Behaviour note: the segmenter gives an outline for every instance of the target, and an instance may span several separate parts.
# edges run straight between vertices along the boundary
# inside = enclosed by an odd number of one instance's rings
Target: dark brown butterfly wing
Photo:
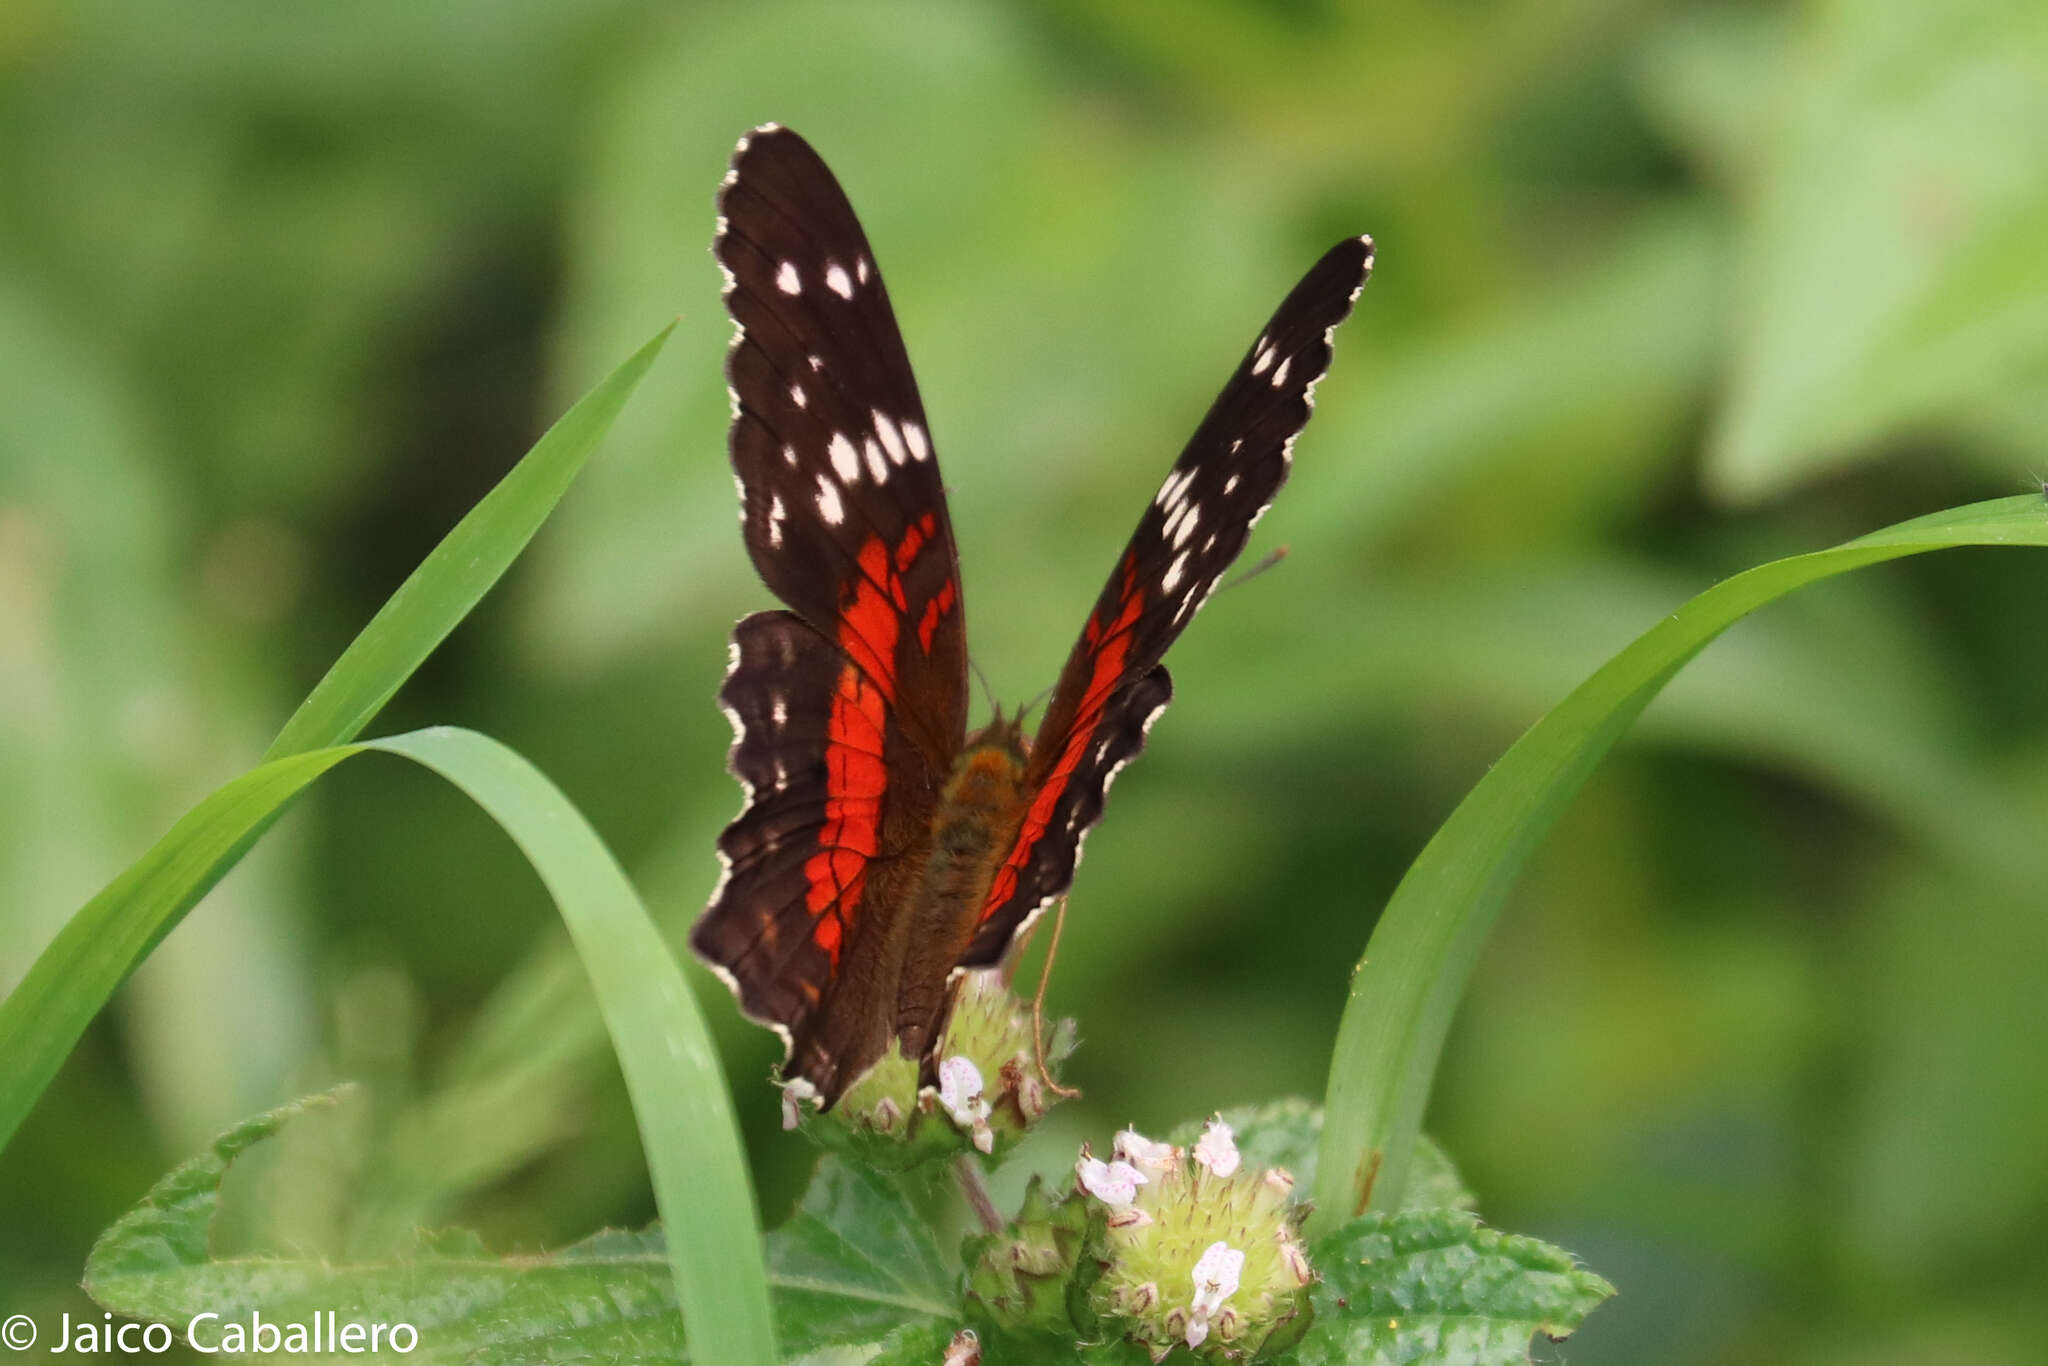
[[[896,985],[887,947],[889,918],[900,915],[922,861],[937,796],[963,743],[969,690],[956,553],[922,404],[879,271],[854,212],[825,164],[796,133],[770,125],[741,140],[722,192],[714,253],[727,275],[726,301],[737,330],[727,366],[734,408],[729,451],[741,492],[744,539],[759,574],[791,611],[756,614],[739,624],[721,698],[736,727],[731,767],[748,789],[747,805],[719,839],[729,873],[691,935],[693,948],[731,983],[749,1015],[780,1030],[791,1049],[786,1071],[829,1102],[880,1053],[894,1027]]]
[[[1019,930],[1070,887],[1086,832],[1100,816],[1108,788],[1119,770],[1142,750],[1148,727],[1171,698],[1171,681],[1160,661],[1234,560],[1287,476],[1293,443],[1311,416],[1314,388],[1330,365],[1334,329],[1348,314],[1371,270],[1373,251],[1369,238],[1341,241],[1323,256],[1287,296],[1214,403],[1143,516],[1071,652],[1034,740],[1026,780],[1035,793],[1015,843],[999,867],[962,967],[998,962]]]

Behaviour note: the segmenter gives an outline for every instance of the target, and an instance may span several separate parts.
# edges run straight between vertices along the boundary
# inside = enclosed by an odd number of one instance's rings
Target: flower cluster
[[[1216,1118],[1189,1151],[1127,1130],[1117,1135],[1111,1160],[1103,1161],[1084,1147],[1076,1169],[1078,1187],[1100,1207],[1104,1225],[1100,1245],[1101,1274],[1090,1291],[1091,1308],[1106,1328],[1118,1328],[1159,1360],[1181,1344],[1214,1361],[1252,1361],[1266,1358],[1297,1342],[1310,1323],[1309,1287],[1314,1281],[1298,1230],[1305,1209],[1291,1202],[1292,1177],[1282,1169],[1245,1170],[1230,1127]]]
[[[826,1147],[851,1153],[876,1166],[896,1171],[971,1148],[987,1155],[1015,1140],[1059,1098],[1041,1077],[1031,1014],[993,971],[963,974],[936,1054],[936,1085],[920,1085],[919,1064],[892,1041],[890,1051],[857,1079],[828,1113],[814,1110],[812,1089],[800,1079],[783,1088],[784,1127],[802,1127]],[[1048,1066],[1061,1060],[1071,1048],[1071,1029],[1062,1021],[1048,1049]]]

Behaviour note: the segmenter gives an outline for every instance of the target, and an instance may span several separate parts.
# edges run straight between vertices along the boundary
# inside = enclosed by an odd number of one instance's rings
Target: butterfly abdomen
[[[950,976],[974,930],[997,867],[1013,840],[1028,806],[1029,794],[1024,782],[1025,760],[1020,734],[1012,724],[998,723],[970,744],[955,766],[932,819],[932,843],[910,918],[910,935],[898,1004],[898,1032],[907,1053],[923,1048],[942,1021]]]

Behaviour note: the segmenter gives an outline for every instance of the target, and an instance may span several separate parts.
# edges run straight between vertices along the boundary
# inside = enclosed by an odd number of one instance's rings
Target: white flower
[[[1121,1209],[1132,1204],[1136,1198],[1138,1185],[1147,1184],[1147,1177],[1133,1165],[1120,1159],[1106,1163],[1084,1152],[1076,1168],[1078,1181],[1088,1193],[1114,1208]]]
[[[976,1148],[985,1153],[992,1151],[993,1135],[987,1123],[992,1108],[984,1096],[984,1082],[974,1062],[963,1056],[955,1055],[942,1060],[938,1068],[940,1104],[960,1128],[969,1131]]]
[[[1190,1348],[1198,1347],[1208,1336],[1211,1317],[1221,1309],[1224,1302],[1238,1289],[1246,1254],[1230,1247],[1226,1241],[1218,1240],[1210,1245],[1199,1258],[1192,1273],[1194,1292],[1185,1339]]]
[[[1114,1142],[1115,1156],[1131,1163],[1142,1170],[1156,1175],[1171,1171],[1177,1164],[1179,1152],[1172,1144],[1148,1139],[1133,1129],[1126,1129],[1116,1134]]]
[[[1217,1177],[1229,1177],[1238,1170],[1241,1160],[1240,1154],[1234,1142],[1233,1130],[1218,1117],[1209,1121],[1194,1149],[1194,1159]]]
[[[786,1131],[798,1128],[801,1118],[801,1102],[816,1099],[817,1093],[815,1086],[807,1079],[797,1078],[784,1085],[781,1098],[782,1126]]]

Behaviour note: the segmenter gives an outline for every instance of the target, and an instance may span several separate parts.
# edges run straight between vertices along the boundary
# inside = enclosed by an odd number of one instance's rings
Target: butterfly
[[[735,332],[727,364],[733,414],[729,442],[745,543],[759,576],[788,609],[757,612],[736,624],[720,700],[735,731],[729,766],[746,791],[745,805],[717,841],[726,875],[691,935],[692,948],[734,991],[745,1013],[782,1036],[786,1094],[829,1105],[897,1040],[928,1081],[958,975],[998,964],[1021,931],[1065,892],[1113,777],[1137,754],[1173,690],[1162,656],[1217,585],[1280,486],[1331,355],[1332,332],[1353,306],[1373,263],[1371,239],[1351,238],[1328,250],[1278,307],[1147,507],[1073,647],[1033,736],[1003,714],[968,735],[969,666],[955,542],[930,430],[880,271],[855,212],[821,157],[796,133],[771,123],[741,138],[722,186],[714,247]]]

